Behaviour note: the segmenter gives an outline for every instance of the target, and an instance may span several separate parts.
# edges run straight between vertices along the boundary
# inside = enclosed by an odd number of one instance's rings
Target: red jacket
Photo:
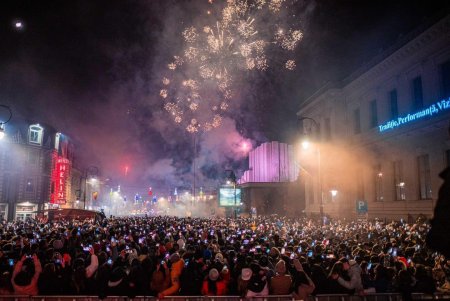
[[[215,295],[214,293],[209,291],[208,281],[208,277],[203,281],[202,290],[202,295],[207,296],[222,296],[227,295],[228,291],[228,284],[230,280],[230,274],[228,270],[224,270],[221,274],[221,278],[218,278],[220,279],[216,281],[216,287],[217,289]]]
[[[216,281],[216,286],[217,290],[215,294],[211,291],[209,291],[208,280],[209,279],[205,279],[203,282],[202,291],[202,295],[207,296],[225,296],[228,292],[228,284],[224,279]]]

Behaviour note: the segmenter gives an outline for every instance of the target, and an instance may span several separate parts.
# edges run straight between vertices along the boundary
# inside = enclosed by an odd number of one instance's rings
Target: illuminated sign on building
[[[378,126],[379,128],[379,132],[384,132],[388,130],[396,128],[400,126],[425,117],[434,115],[446,110],[450,109],[450,98],[448,98],[435,103],[426,108],[422,110],[412,114],[408,114],[405,116],[390,120],[383,124]]]
[[[69,175],[69,170],[70,162],[68,159],[61,157],[57,157],[57,158],[53,172],[53,190],[51,196],[50,203],[55,204],[66,204],[66,182]]]

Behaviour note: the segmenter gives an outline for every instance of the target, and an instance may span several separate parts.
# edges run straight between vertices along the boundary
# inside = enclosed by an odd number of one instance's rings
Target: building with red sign
[[[73,159],[73,145],[67,136],[48,125],[19,118],[15,115],[13,120],[5,125],[6,137],[0,141],[0,219],[12,220],[34,217],[41,211],[48,208],[51,204],[68,205],[72,202],[71,171]]]

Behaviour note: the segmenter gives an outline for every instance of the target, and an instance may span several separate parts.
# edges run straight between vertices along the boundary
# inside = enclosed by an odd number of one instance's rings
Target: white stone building
[[[355,218],[359,213],[364,214],[365,204],[369,218],[414,218],[421,214],[431,217],[442,181],[437,174],[450,164],[450,136],[448,131],[450,116],[450,16],[446,16],[427,29],[412,33],[390,49],[366,64],[347,78],[337,83],[329,83],[303,102],[297,116],[314,118],[319,127],[314,151],[299,150],[301,164],[306,172],[302,174],[305,191],[306,213],[319,213],[322,203],[324,213],[334,216]],[[311,132],[318,128],[311,125]],[[357,211],[357,202],[361,205]]]

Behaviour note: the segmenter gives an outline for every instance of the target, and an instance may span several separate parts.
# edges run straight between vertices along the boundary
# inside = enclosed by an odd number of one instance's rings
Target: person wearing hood
[[[274,295],[288,295],[290,292],[292,284],[292,279],[291,275],[287,273],[287,270],[285,261],[281,260],[276,264],[275,268],[276,274],[270,280],[270,293]]]
[[[355,260],[351,259],[352,260],[343,260],[343,265],[344,271],[347,271],[350,278],[349,282],[341,277],[337,278],[338,283],[344,287],[351,290],[355,290],[355,293],[359,293],[364,290],[363,289],[361,274],[362,271],[361,268]]]
[[[170,274],[171,284],[169,288],[158,294],[158,298],[160,299],[164,297],[165,296],[177,295],[180,288],[180,284],[179,279],[181,274],[184,267],[184,261],[180,256],[178,253],[173,253],[170,257],[169,259],[172,265],[171,264]]]

